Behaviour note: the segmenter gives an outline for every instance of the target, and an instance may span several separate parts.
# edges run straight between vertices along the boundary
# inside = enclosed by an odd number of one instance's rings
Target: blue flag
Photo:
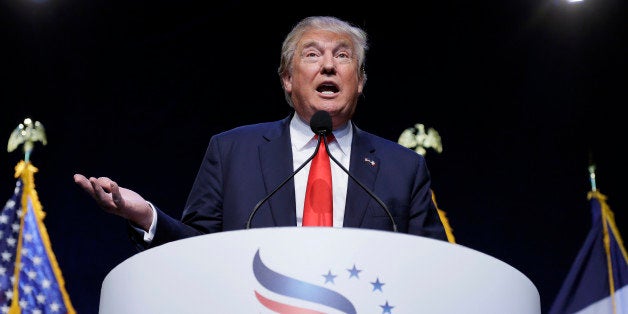
[[[65,288],[64,281],[52,249],[47,231],[43,223],[44,213],[38,199],[34,184],[34,174],[38,170],[29,162],[20,161],[15,169],[18,179],[12,196],[7,202],[0,214],[0,313],[39,313],[43,314],[52,313],[75,313]]]
[[[592,226],[586,238],[583,246],[580,250],[548,314],[565,314],[569,313],[588,314],[628,314],[628,257],[614,219],[614,215],[606,201],[606,196],[595,190],[590,192],[588,196],[592,212]]]

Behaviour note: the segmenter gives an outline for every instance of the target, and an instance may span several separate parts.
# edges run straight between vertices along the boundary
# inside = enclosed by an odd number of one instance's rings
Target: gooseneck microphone
[[[313,115],[310,121],[310,127],[312,131],[318,135],[318,140],[316,148],[313,154],[288,177],[270,193],[256,204],[256,205],[251,212],[246,224],[246,229],[249,229],[252,220],[255,214],[261,206],[263,204],[301,170],[307,163],[311,161],[318,152],[319,147],[321,140],[324,142],[325,148],[330,158],[357,184],[372,198],[381,206],[389,218],[392,224],[394,232],[397,232],[397,226],[391,213],[383,201],[378,197],[348,171],[331,153],[328,146],[326,134],[327,135],[332,133],[332,119],[328,112],[320,110]]]
[[[316,148],[312,155],[303,163],[289,176],[283,181],[272,191],[265,197],[258,202],[252,210],[246,223],[246,229],[250,229],[251,222],[254,216],[261,206],[292,178],[309,162],[313,159],[318,152],[321,140],[325,142],[325,147],[327,147],[327,140],[325,135],[332,132],[332,121],[330,115],[324,111],[317,111],[312,117],[310,121],[310,127],[314,133],[319,135]]]
[[[325,136],[332,133],[332,121],[331,117],[328,112],[322,110],[318,110],[312,117],[310,121],[310,127],[313,132],[321,137]]]

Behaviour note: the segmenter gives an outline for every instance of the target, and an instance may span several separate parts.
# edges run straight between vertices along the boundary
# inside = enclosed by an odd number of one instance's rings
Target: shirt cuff
[[[152,210],[152,221],[150,226],[148,232],[132,224],[131,225],[136,231],[142,234],[143,234],[143,239],[147,244],[151,243],[154,237],[156,229],[157,221],[157,212],[153,204],[149,202],[147,202],[151,208]]]

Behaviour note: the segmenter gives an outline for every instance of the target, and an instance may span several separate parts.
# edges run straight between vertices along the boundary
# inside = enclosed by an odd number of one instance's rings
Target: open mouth
[[[320,93],[325,94],[334,94],[338,92],[339,92],[339,88],[334,84],[328,83],[323,83],[325,84],[321,84],[316,90]]]

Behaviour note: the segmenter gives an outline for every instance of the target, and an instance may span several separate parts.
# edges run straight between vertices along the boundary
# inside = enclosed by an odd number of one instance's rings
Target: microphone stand
[[[332,129],[332,121],[330,115],[326,112],[321,110],[315,113],[310,120],[310,126],[313,132],[318,135],[318,139],[315,151],[311,156],[288,177],[269,194],[257,203],[251,212],[246,223],[246,229],[250,229],[251,222],[255,214],[263,204],[300,171],[307,163],[311,161],[318,152],[321,141],[323,141],[326,151],[331,159],[356,183],[372,198],[380,205],[388,216],[392,224],[393,231],[397,233],[397,226],[391,213],[382,200],[378,197],[356,178],[334,157],[329,150],[326,133],[331,133]]]

